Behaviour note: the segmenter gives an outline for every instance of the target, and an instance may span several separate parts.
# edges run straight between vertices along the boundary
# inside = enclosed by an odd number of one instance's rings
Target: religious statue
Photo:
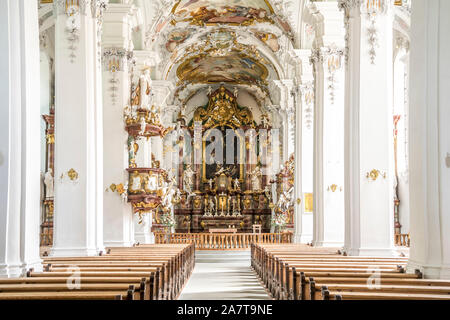
[[[144,135],[146,131],[147,122],[146,124],[145,118],[141,118],[140,125],[140,130],[139,135]]]
[[[136,167],[136,164],[135,159],[137,150],[135,141],[133,137],[133,136],[130,135],[128,139],[128,144],[129,162],[129,166],[132,167]]]
[[[223,166],[223,165],[217,162],[217,170],[215,174],[216,176],[220,176],[223,172],[224,174],[226,170]]]
[[[209,184],[210,190],[213,190],[213,179],[210,178],[209,180]]]
[[[209,202],[208,208],[209,210],[210,215],[212,215],[215,211],[215,206],[214,202],[213,197],[210,197]]]
[[[234,189],[236,190],[240,190],[240,183],[238,178],[237,177],[234,181]]]
[[[261,169],[259,165],[257,165],[254,170],[249,174],[251,175],[252,189],[253,191],[257,191],[261,190],[261,181],[262,173]]]
[[[278,207],[284,212],[288,211],[292,203],[292,196],[294,187],[292,187],[289,190],[282,193],[281,194],[278,203]]]
[[[153,105],[152,106],[150,110],[151,111],[150,118],[150,122],[155,125],[159,125],[160,123],[160,113],[157,107]]]
[[[53,172],[51,168],[50,167],[48,171],[44,176],[44,183],[46,187],[46,198],[53,198],[54,196],[54,183]]]
[[[194,181],[193,182],[193,177],[195,173],[192,169],[190,164],[187,164],[186,169],[184,172],[183,181],[183,185],[184,191],[186,191],[189,195],[192,194]]]
[[[263,114],[261,117],[261,123],[263,128],[266,129],[269,127],[269,122],[270,122],[269,118],[267,114]]]
[[[139,91],[140,96],[139,103],[140,101],[139,108],[144,109],[148,110],[149,108],[150,101],[149,97],[150,93],[150,84],[151,80],[150,75],[150,68],[146,68],[143,73],[140,77],[139,81],[140,93]]]

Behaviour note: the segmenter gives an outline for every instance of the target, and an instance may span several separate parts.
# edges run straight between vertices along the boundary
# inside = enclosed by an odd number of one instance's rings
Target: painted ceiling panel
[[[201,55],[189,59],[179,66],[177,73],[179,80],[186,80],[195,83],[214,83],[218,82],[239,83],[255,83],[259,81],[264,81],[268,75],[268,71],[266,67],[250,58],[242,54],[236,52],[227,56],[221,57],[215,57],[208,55]]]
[[[270,20],[269,16],[274,12],[270,4],[267,0],[180,0],[175,6],[172,11],[178,21],[193,21],[198,24],[228,23],[239,24],[251,23],[256,20],[259,21]]]

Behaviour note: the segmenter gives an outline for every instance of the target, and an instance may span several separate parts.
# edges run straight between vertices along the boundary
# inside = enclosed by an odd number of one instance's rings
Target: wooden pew
[[[138,246],[131,248],[108,248],[107,252],[93,257],[45,257],[44,272],[36,272],[29,270],[26,278],[6,279],[0,279],[0,300],[35,299],[95,299],[142,300],[161,299],[174,299],[178,294],[192,272],[195,262],[195,248],[193,244],[180,244],[178,245],[154,245]]]
[[[407,258],[403,257],[386,258],[378,257],[349,257],[341,255],[329,249],[316,249],[300,245],[253,245],[251,248],[252,266],[255,271],[274,297],[278,299],[413,299],[450,299],[450,281],[421,279],[422,273],[409,274],[405,273]]]

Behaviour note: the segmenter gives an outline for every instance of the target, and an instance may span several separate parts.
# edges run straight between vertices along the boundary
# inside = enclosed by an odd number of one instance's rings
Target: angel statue
[[[210,197],[209,202],[209,212],[211,216],[215,211],[215,205],[214,201],[212,197]]]
[[[292,203],[292,196],[294,187],[292,187],[289,190],[282,193],[281,194],[278,203],[278,207],[283,211],[288,211]]]

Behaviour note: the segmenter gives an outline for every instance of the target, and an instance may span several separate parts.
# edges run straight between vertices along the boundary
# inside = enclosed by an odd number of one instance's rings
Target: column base
[[[25,270],[19,265],[8,265],[2,264],[4,265],[0,265],[0,278],[16,278],[24,276],[25,272]]]
[[[90,256],[95,256],[99,254],[99,252],[97,249],[83,248],[77,248],[73,247],[75,248],[52,248],[50,255],[52,257],[71,257]]]
[[[400,253],[394,248],[344,248],[344,252],[345,252],[350,256],[364,256],[383,257],[396,257],[400,256]]]
[[[450,266],[446,265],[426,265],[416,262],[409,260],[406,269],[407,273],[415,273],[417,269],[418,270],[422,273],[424,278],[427,279],[437,279],[450,280]]]
[[[42,261],[40,258],[39,260],[32,262],[26,263],[22,265],[22,268],[24,271],[25,272],[31,269],[32,269],[37,272],[42,272],[43,270]]]

